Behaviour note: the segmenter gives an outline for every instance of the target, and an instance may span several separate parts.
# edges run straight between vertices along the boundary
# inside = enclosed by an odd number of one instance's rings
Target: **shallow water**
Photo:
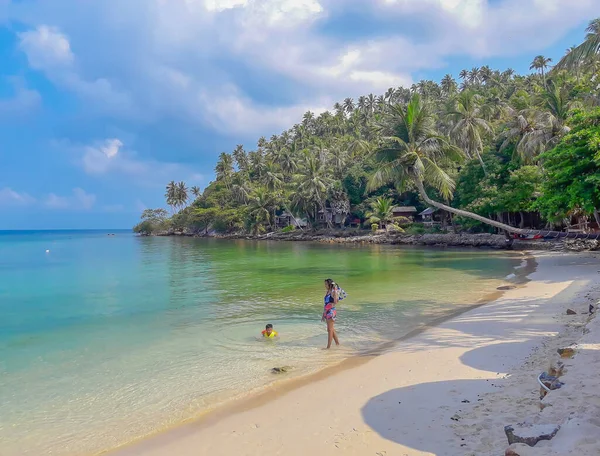
[[[265,387],[280,378],[269,373],[273,366],[293,365],[292,375],[304,375],[406,334],[420,324],[475,303],[491,291],[521,262],[518,258],[490,251],[426,250],[388,246],[332,246],[304,243],[227,241],[181,238],[140,238],[121,231],[108,237],[106,232],[0,232],[0,453],[4,455],[69,455],[92,454],[195,417],[226,400]],[[339,305],[337,328],[344,348],[323,352],[327,334],[321,320],[324,277],[333,277],[349,294]],[[273,323],[281,338],[276,341],[263,341],[257,338],[266,323]]]

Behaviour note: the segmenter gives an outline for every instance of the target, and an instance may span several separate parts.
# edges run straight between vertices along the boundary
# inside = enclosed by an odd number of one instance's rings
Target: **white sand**
[[[568,306],[579,312],[587,311],[589,290],[596,288],[600,261],[591,257],[547,254],[538,257],[539,267],[526,286],[506,292],[501,299],[469,312],[400,344],[392,351],[351,369],[338,372],[322,380],[309,383],[254,408],[227,416],[213,424],[200,423],[183,426],[111,453],[115,456],[280,455],[386,455],[501,455],[508,445],[503,427],[526,419],[539,424],[562,423],[572,411],[576,412],[552,442],[540,442],[532,454],[556,455],[561,454],[600,455],[599,411],[600,325],[580,341],[586,344],[572,361],[568,359],[569,371],[564,377],[565,386],[543,401],[554,404],[540,413],[536,376],[548,366],[551,354],[560,346],[579,341],[585,316],[567,317],[564,313]],[[580,450],[570,453],[575,444]],[[444,293],[432,286],[432,292]],[[550,338],[563,331],[562,336]]]

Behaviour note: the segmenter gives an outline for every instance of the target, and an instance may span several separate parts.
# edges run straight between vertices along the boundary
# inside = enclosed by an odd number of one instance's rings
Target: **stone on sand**
[[[532,447],[542,440],[551,440],[560,429],[560,425],[554,425],[550,424],[544,425],[536,425],[518,424],[514,426],[509,425],[504,428],[506,436],[507,436],[509,445],[517,443],[522,443]]]

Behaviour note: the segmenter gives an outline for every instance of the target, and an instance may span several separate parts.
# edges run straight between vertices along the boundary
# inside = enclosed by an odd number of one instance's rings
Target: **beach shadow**
[[[390,390],[369,400],[361,410],[365,423],[384,439],[423,452],[433,453],[438,456],[455,456],[464,453],[466,441],[456,436],[449,426],[454,423],[453,418],[458,419],[463,411],[469,410],[472,404],[476,404],[479,396],[490,390],[490,384],[485,380],[454,380],[451,381],[424,383],[407,387]],[[400,451],[394,454],[404,454]],[[453,405],[441,406],[449,403]]]

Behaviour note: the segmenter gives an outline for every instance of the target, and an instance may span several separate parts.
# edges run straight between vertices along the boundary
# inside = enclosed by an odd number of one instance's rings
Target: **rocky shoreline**
[[[403,233],[374,233],[356,230],[322,230],[316,231],[275,232],[262,235],[251,235],[239,233],[233,234],[204,234],[177,232],[161,233],[156,236],[173,236],[206,237],[221,239],[240,239],[260,241],[317,242],[331,244],[376,244],[444,247],[465,247],[522,250],[571,251],[600,251],[600,241],[580,239],[555,240],[516,240],[510,244],[504,236],[492,234],[450,233],[407,234]]]

